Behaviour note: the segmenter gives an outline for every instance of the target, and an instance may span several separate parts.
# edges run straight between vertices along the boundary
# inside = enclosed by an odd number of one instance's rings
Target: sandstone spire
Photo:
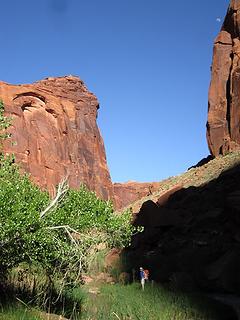
[[[212,76],[209,91],[209,104],[208,111],[207,134],[207,138],[210,151],[215,156],[239,149],[240,149],[240,0],[231,0],[222,28],[215,40],[214,44],[212,68]]]

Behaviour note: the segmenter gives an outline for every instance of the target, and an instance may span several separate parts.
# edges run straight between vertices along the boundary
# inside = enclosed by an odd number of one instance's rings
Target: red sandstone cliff
[[[240,0],[231,0],[221,31],[215,40],[214,46],[212,68],[212,77],[209,92],[209,103],[207,129],[207,136],[209,148],[212,154],[215,156],[239,149],[240,149]]]
[[[9,141],[5,143],[4,148],[5,152],[14,153],[17,161],[25,171],[30,173],[34,182],[52,192],[53,188],[64,176],[68,175],[70,187],[76,188],[82,183],[86,184],[90,189],[95,191],[101,197],[105,199],[113,198],[113,188],[108,169],[103,141],[96,123],[98,104],[97,98],[89,92],[82,81],[78,77],[68,76],[67,77],[49,78],[32,84],[22,85],[11,85],[0,81],[0,98],[4,103],[6,113],[12,117],[11,131],[13,144]]]
[[[112,184],[106,160],[104,144],[98,128],[96,121],[99,104],[96,97],[88,91],[83,82],[77,77],[68,76],[56,78],[49,78],[32,84],[20,85],[11,85],[0,81],[0,98],[4,104],[6,114],[12,116],[12,125],[10,129],[12,136],[11,140],[6,141],[4,145],[4,152],[15,154],[16,160],[25,171],[31,174],[32,180],[43,188],[47,188],[52,195],[55,187],[63,177],[68,176],[70,188],[78,188],[81,183],[85,184],[99,196],[104,199],[112,199],[117,209],[122,208],[156,190],[159,183],[140,183],[134,182],[130,183]]]

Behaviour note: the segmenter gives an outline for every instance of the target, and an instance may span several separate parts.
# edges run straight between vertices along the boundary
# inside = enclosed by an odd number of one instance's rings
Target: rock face
[[[131,182],[121,183],[114,183],[113,188],[114,186],[115,204],[117,209],[123,208],[136,201],[155,192],[157,190],[158,190],[160,184],[157,182],[147,183],[143,183],[135,182],[129,181]]]
[[[78,188],[81,183],[85,184],[99,196],[106,200],[111,199],[118,210],[158,189],[159,183],[141,183],[133,182],[112,184],[106,160],[104,144],[96,122],[99,105],[97,98],[89,92],[83,82],[78,77],[66,76],[67,77],[49,78],[31,84],[21,85],[11,85],[0,81],[0,98],[4,104],[6,115],[12,116],[12,125],[9,131],[12,135],[11,139],[4,142],[4,152],[9,153],[14,153],[17,161],[23,170],[30,173],[33,181],[53,194],[55,187],[63,177],[68,176],[70,188]]]
[[[213,156],[216,156],[240,149],[240,0],[232,0],[231,2],[221,30],[215,41],[214,46],[212,68],[212,77],[209,92],[209,103],[207,129],[207,136],[209,148]]]
[[[25,171],[30,173],[34,182],[53,193],[54,187],[63,177],[68,176],[70,187],[77,188],[82,183],[86,184],[90,189],[95,191],[101,197],[105,199],[113,199],[113,188],[108,169],[103,141],[96,123],[97,113],[99,105],[96,97],[88,91],[83,82],[78,77],[69,76],[65,77],[50,78],[28,85],[11,85],[0,81],[0,97],[3,101],[6,113],[12,117],[12,125],[10,129],[12,136],[11,141],[6,141],[4,145],[4,152],[14,153],[17,161]]]

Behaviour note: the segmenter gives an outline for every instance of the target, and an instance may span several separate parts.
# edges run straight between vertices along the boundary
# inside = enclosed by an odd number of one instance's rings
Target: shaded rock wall
[[[14,153],[17,161],[25,171],[30,173],[34,182],[53,193],[54,187],[64,176],[68,175],[70,187],[77,188],[82,183],[86,184],[90,189],[95,191],[101,197],[105,199],[113,199],[113,188],[107,164],[103,141],[96,123],[98,104],[97,98],[89,92],[82,81],[78,77],[68,76],[67,77],[49,78],[32,84],[22,85],[11,85],[0,81],[0,98],[4,103],[6,114],[12,116],[12,125],[10,129],[12,136],[11,140],[6,141],[4,145],[4,152]]]
[[[208,111],[207,134],[208,145],[212,155],[216,156],[240,149],[240,0],[231,0],[222,28],[214,43],[211,84],[209,90],[209,104]]]
[[[154,202],[149,200],[143,204],[140,211],[136,216],[134,222],[136,226],[144,226],[144,232],[138,234],[133,237],[131,247],[124,251],[126,265],[126,271],[130,272],[132,268],[138,270],[140,266],[149,269],[152,279],[162,282],[171,282],[174,287],[188,291],[198,288],[215,292],[240,293],[240,278],[239,274],[240,262],[240,237],[239,233],[240,223],[240,165],[224,172],[216,179],[205,185],[198,187],[183,188],[171,194],[167,201]]]

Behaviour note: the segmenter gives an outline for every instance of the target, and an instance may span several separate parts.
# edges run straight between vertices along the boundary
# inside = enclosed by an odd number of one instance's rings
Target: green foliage
[[[95,194],[82,185],[79,190],[69,190],[64,200],[59,207],[56,207],[41,218],[41,211],[46,208],[50,201],[48,194],[32,184],[27,175],[20,174],[18,166],[14,162],[14,157],[1,154],[0,163],[0,250],[0,274],[24,261],[30,264],[39,264],[45,268],[50,275],[54,270],[62,273],[68,270],[71,277],[83,269],[88,267],[88,257],[97,252],[99,243],[105,243],[107,247],[117,246],[122,247],[128,244],[133,230],[130,221],[130,213],[126,213],[121,216],[114,215],[112,204],[97,198]],[[0,101],[0,132],[4,131],[0,136],[0,141],[7,137],[5,130],[10,126],[11,119],[4,116],[4,106]]]
[[[89,261],[88,274],[91,275],[95,275],[106,271],[105,262],[105,257],[107,252],[106,250],[102,250],[96,253],[96,254],[91,257],[93,258]]]
[[[0,245],[1,249],[0,264],[0,270],[4,270],[12,267],[23,261],[31,262],[34,261],[47,261],[52,252],[47,250],[56,247],[49,230],[44,227],[45,223],[39,219],[39,211],[49,202],[49,197],[47,193],[43,192],[31,183],[27,175],[20,175],[18,168],[12,161],[11,157],[2,158],[0,172]]]
[[[59,292],[61,296],[81,279],[81,273],[87,271],[93,260],[94,256],[101,255],[101,252],[116,245],[120,247],[128,244],[133,228],[130,223],[130,214],[119,216],[114,214],[111,203],[98,199],[94,193],[89,191],[83,186],[77,191],[70,190],[61,205],[40,219],[40,213],[48,204],[50,200],[48,194],[32,184],[27,175],[20,174],[17,165],[13,163],[11,157],[6,157],[1,161],[0,173],[0,272],[2,276],[23,262],[32,268],[37,265],[40,274],[46,273],[45,279],[49,281],[46,286],[49,290],[54,283],[55,292]],[[42,301],[36,304],[43,305],[43,300],[53,293],[41,290],[45,295],[37,295]],[[30,281],[24,281],[23,287],[30,292],[31,285],[25,286]],[[29,273],[26,268],[22,273]],[[37,284],[36,280],[32,281]]]
[[[98,251],[98,244],[105,243],[108,248],[113,246],[122,247],[128,244],[134,228],[130,225],[130,214],[126,213],[120,216],[114,214],[112,204],[97,198],[93,192],[88,191],[86,187],[82,186],[78,191],[70,190],[66,196],[60,207],[48,213],[41,220],[40,212],[46,207],[50,200],[48,194],[42,191],[31,183],[28,176],[20,174],[17,165],[12,162],[12,157],[6,157],[1,161],[0,174],[0,245],[1,249],[0,264],[0,270],[5,270],[15,266],[21,262],[35,263],[39,263],[45,267],[49,272],[58,266],[61,266],[62,271],[67,269],[81,261],[83,268],[87,268],[87,258]]]
[[[11,124],[11,118],[9,117],[4,116],[4,106],[2,101],[0,99],[0,140],[6,139],[7,138],[11,136],[6,132],[6,130]]]
[[[113,206],[111,202],[102,200],[97,197],[94,192],[89,191],[83,184],[78,190],[69,190],[69,191],[64,201],[57,210],[57,214],[48,214],[46,218],[50,226],[51,225],[67,225],[76,230],[80,233],[91,236],[88,241],[93,242],[93,241],[102,242],[107,242],[109,247],[122,247],[129,244],[130,237],[134,229],[130,223],[131,216],[130,212],[126,212],[121,215],[114,214]]]
[[[67,285],[63,286],[58,283],[53,284],[49,282],[48,276],[40,266],[30,266],[25,263],[21,263],[18,267],[13,269],[8,276],[8,283],[11,283],[11,291],[8,286],[8,292],[1,298],[0,307],[3,302],[4,309],[8,311],[8,306],[15,306],[16,300],[21,302],[22,306],[28,307],[28,310],[36,306],[42,310],[53,313],[63,315],[68,318],[71,318],[80,314],[83,303],[85,299],[85,292],[81,290],[80,286],[74,287]]]
[[[45,301],[48,301],[53,292],[59,292],[59,299],[70,290],[81,278],[81,273],[87,271],[93,260],[94,255],[98,255],[103,250],[113,247],[123,247],[129,244],[131,236],[135,229],[130,223],[131,217],[130,211],[120,215],[114,214],[112,202],[100,200],[94,193],[89,191],[84,185],[77,190],[69,190],[62,200],[45,214],[41,214],[51,201],[47,192],[43,192],[31,182],[28,175],[20,173],[19,167],[15,164],[14,156],[0,153],[0,277],[5,277],[13,269],[24,263],[32,269],[37,266],[45,276],[47,283],[47,292],[44,292]],[[0,142],[8,137],[6,130],[10,124],[10,119],[3,115],[4,107],[0,102],[0,132],[4,132],[0,136]],[[26,281],[23,288],[31,291],[30,286],[26,287]],[[29,272],[27,267],[24,272]]]

